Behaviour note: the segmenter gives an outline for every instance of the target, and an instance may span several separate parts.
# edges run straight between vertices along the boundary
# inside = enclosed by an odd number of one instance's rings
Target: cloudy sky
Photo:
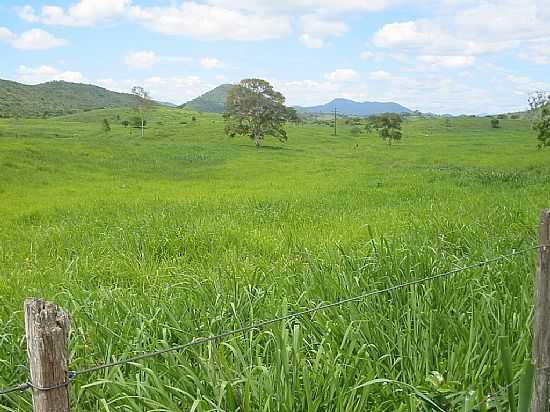
[[[0,5],[0,78],[33,84],[56,79],[97,84],[118,91],[127,91],[134,85],[145,85],[155,99],[182,103],[221,83],[236,82],[245,77],[261,77],[270,81],[286,95],[289,104],[311,105],[324,103],[338,96],[357,100],[396,101],[413,109],[443,113],[494,113],[526,108],[527,93],[537,89],[550,89],[550,0],[141,0],[1,0]]]

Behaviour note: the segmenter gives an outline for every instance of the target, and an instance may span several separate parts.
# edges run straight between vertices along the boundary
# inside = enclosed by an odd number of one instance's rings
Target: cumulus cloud
[[[257,41],[278,38],[288,35],[291,29],[289,17],[283,16],[274,16],[246,13],[232,9],[191,2],[184,2],[178,6],[156,7],[145,7],[135,6],[131,8],[130,16],[149,30],[168,35],[178,35],[204,39],[218,40]]]
[[[332,81],[336,81],[338,82],[345,81],[349,81],[356,80],[359,76],[357,72],[355,70],[351,69],[338,69],[334,71],[325,75],[325,79]]]
[[[302,33],[299,38],[301,43],[305,45],[306,47],[316,49],[323,48],[325,45],[325,41],[322,39],[318,37],[313,36],[307,33]]]
[[[24,32],[18,35],[12,32],[8,29],[4,27],[0,27],[0,41],[5,41],[13,47],[18,49],[27,50],[45,50],[64,46],[69,43],[65,40],[57,37],[41,29],[32,29]]]
[[[547,0],[523,0],[520,6],[516,0],[486,0],[482,2],[467,2],[447,13],[443,13],[432,18],[389,23],[380,28],[372,38],[372,43],[378,47],[420,52],[427,55],[447,56],[451,55],[472,56],[498,52],[523,45],[527,41],[550,37],[550,27],[547,23],[550,18],[550,11],[547,5]]]
[[[539,41],[531,43],[526,47],[526,49],[519,54],[519,58],[538,64],[545,65],[550,64],[550,37],[544,41]]]
[[[374,11],[380,11],[393,5],[398,3],[398,0],[341,0],[337,2],[330,0],[280,0],[276,1],[256,0],[208,0],[209,4],[226,7],[238,8],[242,10],[254,11],[286,13],[297,12],[309,12],[315,10],[321,13],[333,12],[340,13],[345,13],[357,11],[369,12]]]
[[[200,63],[203,68],[210,69],[218,68],[223,66],[223,62],[217,58],[213,58],[205,57],[200,59]]]
[[[71,71],[63,71],[48,65],[44,65],[37,67],[29,67],[24,65],[20,65],[17,70],[16,78],[20,82],[28,84],[37,84],[55,80],[63,80],[63,81],[79,83],[84,81],[84,77],[81,72]]]
[[[300,37],[301,42],[307,47],[314,48],[320,48],[324,46],[326,38],[334,36],[339,37],[349,31],[349,27],[342,21],[325,19],[315,14],[311,14],[300,17],[302,33]]]
[[[392,79],[392,75],[389,73],[383,70],[376,70],[378,71],[374,71],[369,74],[369,78],[373,80],[388,80]]]
[[[451,69],[459,69],[475,65],[476,59],[474,56],[470,56],[454,55],[447,56],[427,55],[423,55],[418,58],[419,62],[425,63],[433,67],[437,67]]]
[[[127,10],[131,3],[131,0],[81,0],[65,9],[59,6],[49,5],[42,6],[40,13],[36,13],[33,7],[29,5],[24,6],[18,9],[18,13],[21,18],[29,22],[38,22],[49,25],[74,26],[92,26],[99,22],[121,15]]]
[[[0,27],[0,41],[4,41],[11,40],[15,37],[15,34],[8,29],[4,27]]]
[[[167,77],[155,76],[145,79],[142,83],[144,87],[150,91],[152,97],[158,100],[169,101],[176,103],[183,103],[192,99],[217,86],[206,81],[198,76],[191,75],[189,76],[171,76]]]
[[[130,67],[140,69],[149,69],[159,62],[160,58],[155,52],[151,51],[139,51],[128,53],[125,57],[125,63]]]

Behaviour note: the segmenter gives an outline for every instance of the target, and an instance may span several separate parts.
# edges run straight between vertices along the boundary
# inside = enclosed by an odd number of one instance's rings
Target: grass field
[[[0,120],[0,387],[27,380],[22,308],[24,297],[45,297],[67,309],[72,316],[71,369],[77,369],[125,356],[174,345],[199,337],[458,267],[535,244],[538,210],[550,206],[550,151],[540,151],[526,120],[503,120],[500,129],[491,129],[489,119],[455,118],[447,128],[443,119],[407,120],[404,125],[404,141],[390,148],[373,133],[354,138],[343,124],[335,138],[327,126],[290,126],[287,144],[266,140],[266,147],[256,150],[251,140],[225,138],[221,116],[180,111],[160,108],[151,113],[144,140],[137,131],[115,123],[130,113],[112,108],[48,120]],[[485,267],[326,311],[181,352],[80,377],[70,388],[76,411],[424,411],[433,410],[426,397],[447,411],[463,411],[506,383],[497,343],[499,336],[507,336],[511,344],[514,372],[518,377],[531,349],[533,252]],[[0,411],[30,411],[30,392],[0,398]],[[112,133],[101,133],[101,119],[112,119]],[[505,396],[490,399],[489,408],[505,404]]]

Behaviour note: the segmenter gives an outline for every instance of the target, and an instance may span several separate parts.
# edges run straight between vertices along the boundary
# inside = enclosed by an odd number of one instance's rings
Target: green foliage
[[[497,119],[502,120],[507,118],[508,117],[504,114],[499,114],[498,116],[497,114]]]
[[[122,124],[125,128],[129,126],[130,122],[130,121],[125,119],[125,121],[124,119],[121,123],[121,126]]]
[[[182,105],[181,108],[187,109],[200,112],[219,113],[223,113],[225,109],[225,103],[228,92],[235,85],[227,84],[223,84],[196,98]]]
[[[497,129],[495,128],[500,128],[500,121],[498,119],[494,118],[493,117],[490,121],[491,127]]]
[[[350,131],[350,134],[355,137],[359,136],[362,132],[362,130],[361,128],[357,126],[353,126]]]
[[[550,190],[548,152],[536,150],[529,141],[530,125],[527,120],[514,121],[498,133],[488,133],[488,119],[456,118],[448,130],[439,118],[403,122],[403,150],[387,150],[382,139],[363,139],[358,150],[349,150],[357,141],[345,132],[335,139],[323,124],[288,125],[289,142],[261,151],[225,136],[221,116],[206,114],[196,126],[180,125],[195,113],[155,107],[149,114],[148,122],[164,124],[149,131],[147,140],[139,138],[138,131],[115,126],[106,140],[98,127],[102,119],[130,118],[132,109],[95,110],[54,119],[0,120],[0,360],[0,388],[28,380],[22,307],[25,297],[38,296],[55,301],[71,314],[71,370],[174,345],[292,312],[460,267],[537,243],[538,205],[548,205]],[[425,412],[438,410],[431,402],[448,412],[465,411],[465,400],[487,401],[487,411],[508,411],[508,393],[490,396],[506,383],[498,336],[508,336],[512,346],[510,366],[516,379],[522,375],[524,360],[531,357],[532,335],[533,279],[536,251],[428,282],[182,351],[76,378],[69,387],[75,411],[312,411]],[[2,396],[0,410],[31,411],[30,391]]]
[[[259,79],[245,79],[228,91],[224,114],[225,126],[225,133],[230,136],[241,135],[248,136],[255,141],[256,147],[260,147],[265,136],[273,136],[283,142],[287,140],[285,125],[288,119],[290,111],[284,104],[285,100],[284,96],[278,92],[266,81]]]
[[[140,128],[141,130],[142,124],[142,118],[139,116],[134,116],[130,118],[129,123],[133,128]],[[147,124],[147,120],[145,119],[143,119],[143,126],[144,128]]]
[[[385,114],[374,116],[369,117],[369,123],[373,129],[377,131],[380,137],[387,142],[390,147],[393,142],[397,142],[401,140],[402,136],[401,128],[402,118],[399,114],[388,113]]]
[[[104,118],[102,122],[102,131],[105,133],[109,133],[111,130],[110,124],[108,120],[108,119]]]
[[[534,118],[532,125],[533,130],[537,133],[538,147],[541,149],[550,146],[550,94],[543,92],[538,92],[529,98],[529,102]]]
[[[124,107],[134,106],[137,101],[134,95],[113,92],[97,86],[58,81],[54,81],[37,85],[26,85],[10,81],[0,80],[0,116],[5,118],[18,116],[28,118],[48,117],[72,114],[82,111],[107,107]]]

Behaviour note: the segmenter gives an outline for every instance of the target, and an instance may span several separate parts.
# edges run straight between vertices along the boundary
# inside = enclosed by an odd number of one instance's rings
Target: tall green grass
[[[353,138],[343,125],[337,138],[324,126],[291,126],[288,144],[272,143],[258,151],[246,140],[225,138],[221,117],[201,114],[194,123],[190,112],[162,109],[153,112],[144,140],[134,131],[115,124],[111,134],[101,134],[101,119],[126,116],[124,110],[97,111],[50,120],[34,120],[15,125],[9,121],[0,121],[0,298],[0,387],[27,379],[22,312],[23,299],[31,295],[51,299],[72,313],[71,368],[75,369],[173,345],[284,314],[437,273],[535,244],[538,209],[550,205],[549,153],[536,150],[526,122],[506,120],[501,129],[491,129],[485,119],[457,118],[450,129],[437,119],[405,122],[403,143],[390,149],[373,134]],[[524,362],[530,358],[534,252],[438,280],[300,318],[210,344],[78,378],[70,388],[75,410],[90,411],[350,411],[433,411],[460,411],[477,404],[492,410],[511,406],[506,392],[491,398],[489,394],[524,375]],[[30,393],[0,398],[0,411],[30,410]],[[500,336],[507,336],[509,351],[504,361],[499,344]],[[515,405],[519,388],[516,384],[512,396]]]

